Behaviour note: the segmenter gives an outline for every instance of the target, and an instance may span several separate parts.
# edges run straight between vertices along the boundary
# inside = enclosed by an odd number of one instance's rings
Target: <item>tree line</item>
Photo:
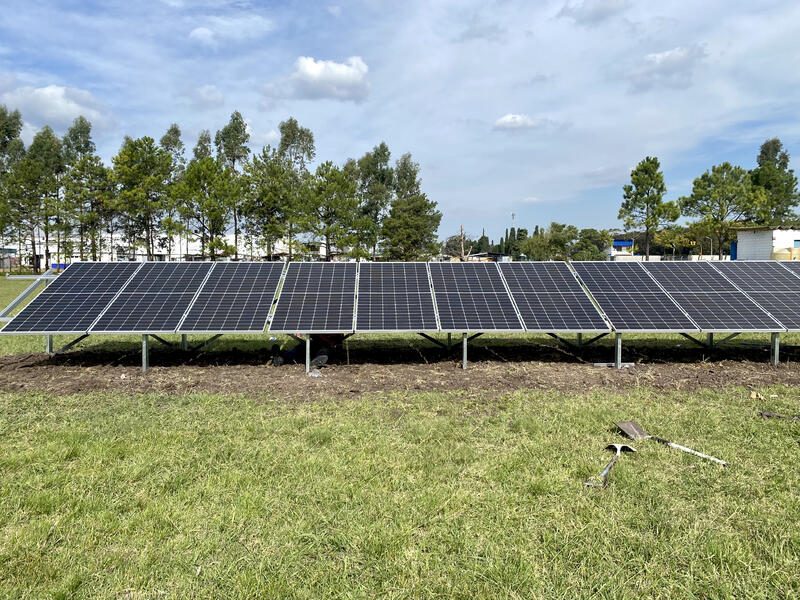
[[[76,258],[98,260],[104,253],[134,255],[141,250],[149,260],[162,251],[169,255],[187,253],[189,240],[198,241],[202,258],[275,256],[278,242],[285,244],[289,260],[307,256],[316,243],[324,247],[326,261],[338,252],[355,259],[421,260],[439,252],[436,234],[442,214],[422,190],[419,165],[406,153],[392,163],[389,147],[383,141],[358,159],[348,159],[340,166],[328,160],[311,169],[316,153],[313,133],[291,117],[279,125],[280,140],[276,148],[269,145],[251,154],[247,126],[238,110],[212,138],[210,131],[202,131],[189,157],[178,124],[172,124],[158,142],[152,137],[126,138],[108,167],[96,153],[89,120],[78,116],[61,139],[48,125],[37,132],[27,148],[21,139],[22,115],[0,105],[0,236],[30,250],[31,267],[39,273],[39,254],[48,263]],[[235,243],[226,241],[231,232]]]
[[[800,217],[793,211],[800,203],[797,177],[789,167],[790,157],[779,138],[773,138],[762,143],[757,159],[757,166],[751,170],[725,162],[713,167],[694,180],[691,194],[674,201],[664,201],[667,190],[659,159],[647,156],[631,171],[631,182],[622,187],[622,201],[618,216],[627,229],[579,229],[575,226],[554,222],[546,227],[535,226],[531,234],[527,228],[509,228],[496,244],[483,233],[477,240],[457,235],[449,237],[444,244],[444,253],[454,257],[471,252],[490,252],[534,260],[603,260],[614,238],[633,239],[647,259],[654,252],[663,255],[685,255],[708,248],[708,254],[717,253],[720,259],[728,251],[736,228],[750,226],[800,226]],[[690,221],[685,226],[676,223],[682,216]]]

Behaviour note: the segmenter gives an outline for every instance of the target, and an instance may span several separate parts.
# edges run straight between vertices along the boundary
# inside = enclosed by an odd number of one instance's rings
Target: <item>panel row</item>
[[[765,331],[800,330],[800,314],[796,300],[800,291],[800,264],[770,261],[721,263],[669,262],[638,263],[588,262],[540,262],[479,263],[291,263],[284,269],[284,263],[74,263],[4,327],[3,333],[263,333],[267,327],[275,333],[334,333],[394,331],[439,331],[620,332]]]

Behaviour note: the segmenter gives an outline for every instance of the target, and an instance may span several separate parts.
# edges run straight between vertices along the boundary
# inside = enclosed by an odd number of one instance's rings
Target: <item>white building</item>
[[[771,259],[784,260],[800,260],[800,230],[784,227],[747,227],[738,230],[734,259],[739,260],[767,260]]]

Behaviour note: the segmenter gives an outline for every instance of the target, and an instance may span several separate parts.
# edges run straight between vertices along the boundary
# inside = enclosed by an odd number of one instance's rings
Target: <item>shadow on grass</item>
[[[501,362],[516,363],[536,361],[559,363],[584,363],[609,362],[613,360],[613,345],[609,339],[581,347],[559,343],[549,338],[495,338],[482,336],[468,343],[468,362]],[[263,365],[272,361],[272,346],[279,343],[288,363],[303,362],[305,356],[302,341],[292,353],[296,341],[285,337],[276,341],[243,340],[224,338],[203,348],[184,351],[178,346],[166,346],[153,339],[150,348],[150,363],[154,366],[178,366],[183,365],[206,366]],[[333,364],[381,364],[450,363],[461,360],[461,343],[455,343],[450,351],[421,338],[404,337],[400,339],[359,337],[348,341],[345,346],[333,351],[329,360]],[[685,342],[666,341],[651,338],[623,340],[623,361],[640,363],[687,363],[733,361],[769,361],[767,345],[725,345],[711,350]],[[78,346],[68,352],[49,358],[48,363],[76,366],[135,366],[141,364],[141,343],[117,341],[99,341],[87,347]],[[796,349],[784,349],[782,357],[796,357],[798,353]]]

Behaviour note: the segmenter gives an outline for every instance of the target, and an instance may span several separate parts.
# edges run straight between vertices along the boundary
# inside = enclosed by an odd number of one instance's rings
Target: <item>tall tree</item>
[[[774,138],[763,142],[757,160],[758,165],[751,173],[751,179],[754,186],[762,188],[766,194],[759,197],[759,201],[754,203],[754,210],[749,219],[761,224],[778,226],[796,218],[793,211],[800,201],[798,193],[798,179],[789,167],[790,157],[779,138]]]
[[[179,255],[180,253],[180,237],[186,234],[188,228],[181,216],[181,210],[180,199],[177,193],[177,185],[183,176],[186,167],[185,146],[181,138],[182,133],[178,124],[172,123],[159,142],[160,147],[171,155],[171,167],[168,185],[168,191],[165,204],[165,216],[162,222],[164,239],[161,245],[166,247],[169,259],[172,255],[174,239],[179,237]]]
[[[253,156],[244,166],[244,188],[246,221],[249,235],[257,239],[266,249],[270,257],[275,254],[275,244],[281,239],[288,239],[291,249],[293,232],[292,225],[298,217],[297,208],[293,203],[295,182],[293,169],[288,160],[274,148],[265,146],[260,153]]]
[[[383,223],[383,232],[385,252],[388,259],[410,261],[424,259],[436,254],[439,248],[436,233],[440,224],[442,215],[437,209],[437,202],[428,199],[427,195],[421,191],[421,182],[419,176],[419,165],[412,160],[410,154],[405,154],[396,162],[394,170],[395,178],[394,182],[395,196],[391,204],[388,214]]]
[[[375,260],[382,230],[382,223],[391,201],[395,175],[394,170],[390,165],[391,152],[385,142],[381,142],[357,161],[357,170],[359,178],[359,198],[365,226],[359,235],[365,244],[372,252],[372,259]]]
[[[21,158],[24,153],[24,145],[20,137],[22,126],[22,118],[19,110],[9,111],[5,105],[0,105],[0,178],[9,172],[14,163]]]
[[[323,241],[326,253],[326,261],[331,261],[333,248],[342,251],[353,244],[354,224],[357,218],[358,204],[355,179],[328,160],[317,168],[312,180],[309,207],[309,222],[311,233]]]
[[[231,115],[229,123],[217,132],[214,139],[218,158],[225,166],[231,170],[234,179],[238,177],[237,166],[242,164],[246,159],[250,151],[247,145],[250,139],[250,135],[247,131],[247,126],[240,112],[235,110]],[[238,261],[241,203],[241,197],[235,194],[228,199],[231,203],[231,212],[233,217],[234,239],[234,256]]]
[[[141,239],[145,244],[147,259],[152,260],[155,253],[155,243],[161,218],[164,212],[168,184],[172,167],[172,160],[170,154],[158,146],[152,138],[146,136],[138,139],[126,138],[118,154],[113,158],[114,172],[114,180],[119,187],[120,206],[124,215],[123,224],[131,253],[135,253],[137,242]]]
[[[176,196],[182,199],[186,217],[200,238],[202,255],[209,254],[212,261],[219,256],[229,254],[231,250],[225,242],[224,234],[231,222],[231,196],[239,194],[232,171],[213,158],[207,157],[199,160],[192,160],[188,165],[184,176],[177,186]]]
[[[96,147],[91,135],[92,126],[90,121],[82,116],[78,116],[62,138],[63,155],[66,166],[66,172],[64,182],[64,206],[63,217],[58,230],[59,236],[59,248],[61,248],[61,238],[68,240],[77,226],[78,233],[78,252],[82,261],[86,254],[86,229],[88,221],[94,221],[97,215],[86,214],[90,207],[86,204],[90,199],[92,195],[82,193],[81,184],[90,184],[86,177],[92,177],[94,168],[91,161],[87,161],[87,157],[91,156],[95,151]],[[81,167],[79,173],[72,173],[80,163]]]
[[[709,231],[715,239],[720,260],[723,255],[724,245],[729,241],[733,225],[752,212],[755,198],[749,173],[741,167],[724,162],[694,180],[692,195],[678,199],[682,210],[685,215],[699,218],[701,226]]]
[[[110,172],[96,155],[88,154],[79,159],[71,166],[65,179],[65,190],[64,194],[65,204],[70,207],[77,207],[79,232],[78,251],[81,261],[88,256],[95,261],[102,255],[103,247],[102,233],[104,228],[105,218],[109,211],[113,194]]]
[[[282,122],[278,125],[281,137],[278,149],[278,155],[286,160],[291,168],[292,184],[290,188],[291,194],[284,214],[288,241],[289,261],[294,258],[294,242],[296,235],[306,228],[302,216],[309,214],[305,209],[309,200],[308,196],[310,175],[308,171],[308,165],[316,155],[313,133],[308,129],[300,126],[296,119],[290,117],[287,121]]]
[[[623,201],[618,216],[629,228],[643,228],[644,232],[645,258],[649,261],[650,253],[650,245],[652,233],[665,223],[673,222],[679,218],[680,210],[675,202],[664,202],[663,197],[666,192],[666,188],[658,159],[647,156],[631,171],[631,183],[623,186]]]
[[[197,142],[193,150],[193,156],[195,160],[199,160],[213,156],[213,152],[211,136],[209,130],[202,130],[199,135]]]
[[[575,226],[552,222],[550,227],[541,229],[538,235],[527,238],[521,244],[521,251],[529,260],[569,260],[572,254],[575,242],[580,237],[580,233]]]

